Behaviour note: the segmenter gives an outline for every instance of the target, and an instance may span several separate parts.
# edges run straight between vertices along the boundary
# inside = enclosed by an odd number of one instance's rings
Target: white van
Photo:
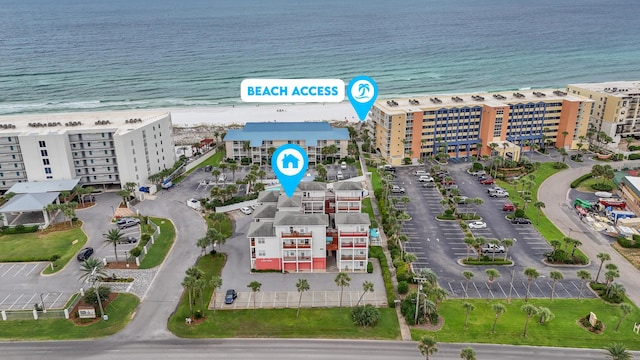
[[[423,170],[416,170],[415,173],[416,176],[424,176],[429,175],[427,171]]]

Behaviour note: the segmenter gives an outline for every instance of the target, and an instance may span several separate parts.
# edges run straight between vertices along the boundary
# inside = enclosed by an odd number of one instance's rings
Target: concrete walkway
[[[254,296],[256,301],[255,308],[297,308],[300,297],[300,293],[296,291],[265,291],[257,292],[255,296],[251,291],[247,292],[238,292],[238,298],[231,304],[224,304],[225,291],[216,291],[216,299],[215,303],[216,309],[228,310],[247,309],[252,309],[254,305]],[[300,306],[309,308],[320,307],[340,307],[340,291],[307,291],[302,294]],[[387,307],[386,291],[376,291],[362,295],[362,291],[345,290],[342,296],[342,307],[354,307],[362,296],[361,305],[370,304],[376,307]],[[208,309],[213,309],[213,301],[211,301]]]
[[[581,222],[572,207],[569,197],[570,183],[580,176],[590,172],[591,165],[564,170],[546,179],[541,185],[538,191],[538,199],[545,203],[544,213],[551,222],[566,235],[583,242],[580,248],[589,258],[593,262],[599,265],[597,254],[602,252],[607,253],[611,256],[611,263],[615,263],[619,267],[620,277],[617,281],[625,286],[627,297],[637,305],[640,304],[640,278],[638,270],[616,251],[611,245],[611,241],[590,229]],[[599,279],[603,279],[604,267]],[[596,273],[591,273],[592,277],[595,279]]]

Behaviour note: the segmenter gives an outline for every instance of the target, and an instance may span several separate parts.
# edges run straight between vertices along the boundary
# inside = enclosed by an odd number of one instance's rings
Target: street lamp
[[[98,281],[98,277],[96,273],[98,267],[94,267],[90,276],[90,280],[94,289],[95,294],[96,294],[99,306],[100,313],[103,320],[106,320],[99,293],[98,288],[96,284]]]
[[[40,293],[41,304],[43,313],[46,313],[46,310],[43,298],[43,293]]]

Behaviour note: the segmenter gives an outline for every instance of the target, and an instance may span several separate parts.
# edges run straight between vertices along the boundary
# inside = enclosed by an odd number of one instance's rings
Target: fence
[[[155,241],[160,234],[160,227],[148,219],[146,224],[150,226],[155,229],[153,233],[150,237],[149,241],[145,245],[141,247],[141,252],[139,256],[135,257],[131,256],[130,252],[125,250],[117,252],[120,255],[122,255],[127,263],[132,260],[135,261],[136,266],[140,266],[140,264],[145,257],[148,253],[148,252],[155,243]],[[105,265],[109,262],[115,262],[116,259],[115,256],[109,256],[104,256],[103,261]],[[118,259],[122,259],[119,256]]]
[[[2,321],[21,320],[55,319],[69,319],[70,314],[73,309],[81,299],[81,294],[85,290],[81,288],[81,293],[74,293],[63,309],[52,309],[36,310],[35,308],[32,310],[4,310],[0,311],[0,318]]]

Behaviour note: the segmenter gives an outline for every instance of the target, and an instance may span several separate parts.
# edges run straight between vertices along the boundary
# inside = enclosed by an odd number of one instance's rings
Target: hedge
[[[385,286],[387,297],[388,306],[394,309],[395,305],[395,293],[391,279],[391,275],[387,261],[386,257],[381,247],[377,246],[371,246],[370,249],[370,257],[378,258],[382,271],[383,278]]]
[[[21,224],[18,225],[14,227],[3,226],[0,230],[0,234],[4,234],[8,235],[13,234],[20,234],[37,232],[39,230],[39,226],[37,225],[29,226],[25,226]]]
[[[593,177],[592,173],[588,173],[581,176],[572,182],[570,186],[571,188],[575,188],[580,185],[580,183],[592,177]]]
[[[640,154],[636,153],[632,153],[634,154],[630,154],[628,157],[629,160],[633,160],[640,159]]]

